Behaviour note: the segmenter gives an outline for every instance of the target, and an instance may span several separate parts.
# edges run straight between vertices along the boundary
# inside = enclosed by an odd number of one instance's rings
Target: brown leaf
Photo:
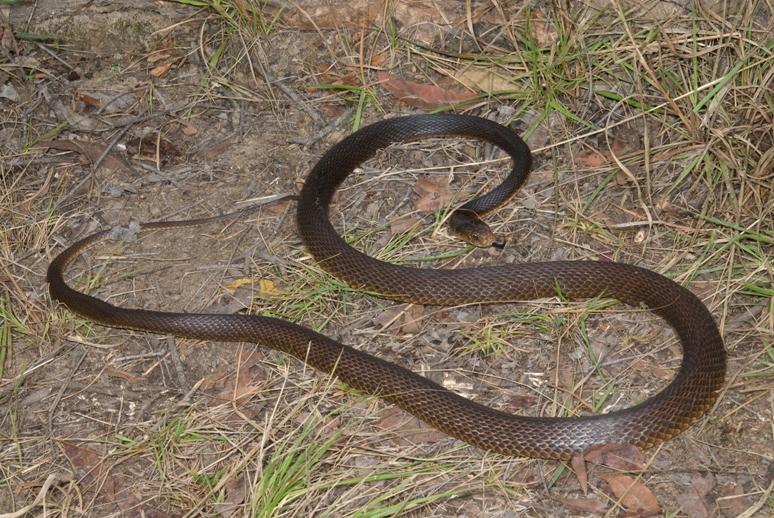
[[[12,28],[9,24],[5,23],[0,23],[0,46],[10,49],[16,49],[16,43],[13,32]]]
[[[625,185],[631,181],[631,179],[628,174],[624,171],[620,170],[616,173],[615,177],[616,183],[620,186]]]
[[[422,443],[434,443],[448,438],[448,435],[431,427],[412,415],[406,412],[397,406],[393,406],[384,410],[379,414],[379,418],[372,426],[384,430],[395,432],[390,438],[391,442],[398,446],[410,446]]]
[[[741,514],[745,511],[745,495],[744,490],[741,484],[731,483],[725,485],[720,492],[720,498],[716,499],[716,504],[725,518],[733,518]]]
[[[380,71],[377,74],[377,78],[381,85],[391,94],[405,104],[424,110],[430,110],[445,106],[469,99],[473,98],[477,94],[470,92],[453,92],[436,86],[416,83],[399,79],[386,72]]]
[[[382,330],[389,324],[387,331],[396,333],[400,328],[400,320],[398,317],[406,306],[405,304],[392,307],[385,310],[378,314],[373,320],[374,325],[380,330]]]
[[[568,397],[573,388],[574,383],[573,378],[574,364],[567,354],[559,355],[557,369],[557,386],[562,389],[565,395],[565,399]]]
[[[243,386],[236,389],[237,390],[231,389],[222,391],[214,396],[222,401],[233,402],[237,405],[242,405],[248,401],[251,395],[262,391],[261,387],[253,386]]]
[[[324,2],[313,2],[305,8],[293,8],[285,9],[282,14],[282,20],[290,25],[304,30],[339,29],[343,27],[354,28],[362,28],[372,26],[378,26],[377,20],[381,19],[383,6],[381,2],[368,1],[364,2],[354,2],[350,0],[331,0]],[[272,11],[265,11],[263,16],[273,17]]]
[[[227,518],[233,514],[237,509],[239,505],[243,503],[246,495],[246,487],[243,473],[229,481],[225,486],[226,497],[221,503],[217,504],[216,511],[222,517]]]
[[[639,134],[633,129],[625,127],[619,127],[615,133],[613,142],[611,145],[611,151],[618,158],[635,153],[641,149]]]
[[[414,201],[415,209],[421,212],[432,212],[437,210],[442,206],[448,206],[452,201],[454,197],[450,190],[444,185],[438,182],[425,178],[419,178],[412,188],[413,191],[421,196],[418,200]]]
[[[585,512],[597,514],[605,514],[609,508],[604,503],[596,499],[592,498],[572,499],[574,498],[558,498],[557,500],[559,501],[567,507],[575,511]]]
[[[266,208],[268,211],[276,214],[280,214],[284,213],[287,209],[289,204],[288,202],[278,202],[280,203],[275,203],[270,205]]]
[[[70,443],[62,443],[65,454],[72,464],[80,486],[87,491],[97,491],[109,501],[115,501],[115,486],[113,478],[108,469],[102,462],[100,457],[94,452]]]
[[[343,114],[346,110],[346,106],[342,105],[335,105],[328,104],[321,106],[318,110],[323,118],[332,120]]]
[[[390,55],[390,51],[385,51],[380,53],[373,56],[370,61],[370,65],[374,67],[378,67],[384,63]]]
[[[72,88],[71,93],[74,99],[83,102],[87,106],[100,106],[101,104],[100,100],[86,94],[81,94],[76,90]]]
[[[539,469],[532,467],[523,467],[517,471],[509,478],[509,482],[526,486],[536,486],[540,485],[543,478],[541,473],[543,469]]]
[[[585,464],[584,454],[582,453],[573,456],[571,460],[571,464],[574,471],[579,482],[581,489],[586,496],[588,492],[588,477],[586,469]]]
[[[714,13],[720,16],[733,16],[739,13],[747,3],[742,0],[721,0],[711,5],[710,10]]]
[[[187,123],[185,123],[181,121],[182,122],[180,122],[183,127],[182,129],[183,133],[187,136],[192,136],[197,134],[199,129],[195,126],[191,124]]]
[[[692,283],[689,287],[690,291],[694,293],[698,297],[703,299],[710,292],[714,289],[716,289],[716,283],[696,281]]]
[[[422,329],[421,322],[424,312],[424,305],[411,304],[405,311],[403,317],[403,324],[401,330],[402,333],[407,334],[416,334]]]
[[[691,479],[691,483],[683,493],[677,497],[677,500],[683,508],[683,512],[693,518],[709,518],[712,514],[707,505],[708,503],[705,497],[715,488],[715,477],[709,472],[706,477],[696,474]]]
[[[574,157],[573,160],[575,164],[590,167],[598,167],[606,163],[607,159],[601,153],[585,149],[581,149]]]
[[[514,413],[519,410],[530,407],[538,403],[538,398],[534,396],[526,395],[513,395],[510,399],[504,411],[504,412],[509,413]],[[436,317],[438,316],[436,312]]]
[[[237,362],[239,366],[239,377],[237,378],[237,369],[234,367],[221,369],[207,377],[200,385],[201,391],[226,401],[236,400],[239,404],[243,403],[249,395],[262,390],[253,384],[256,379],[260,382],[265,381],[265,376],[260,373],[254,374],[249,370],[264,358],[258,349],[251,349],[243,352]],[[217,392],[213,393],[214,388]],[[237,388],[235,393],[235,384]]]
[[[182,154],[174,143],[157,132],[151,132],[140,138],[136,138],[129,140],[126,144],[128,153],[143,158],[155,160],[157,155],[157,146],[159,158],[165,159],[175,156],[181,156]]]
[[[223,153],[229,149],[233,145],[229,143],[221,143],[199,152],[194,155],[198,158],[204,160],[209,160]]]
[[[467,66],[461,69],[439,69],[438,71],[449,77],[454,79],[464,86],[471,90],[493,94],[499,92],[516,90],[517,86],[508,79],[511,75],[507,72],[503,70],[499,71],[490,67],[485,68],[480,67]]]
[[[50,141],[42,141],[36,144],[36,147],[45,147],[60,150],[78,152],[92,164],[96,162],[104,152],[106,148],[105,144],[100,144],[82,141],[68,140],[52,140]],[[131,168],[126,160],[110,151],[105,157],[100,164],[104,168],[115,170],[120,169],[131,173]]]
[[[256,365],[263,359],[263,355],[261,353],[259,349],[252,349],[243,352],[238,361],[241,363],[240,369],[248,369]]]
[[[536,17],[529,26],[536,44],[540,47],[544,48],[552,46],[559,41],[558,31],[553,23],[546,24],[544,19],[541,17]]]
[[[632,478],[627,475],[620,474],[607,477],[607,480],[613,493],[618,497],[631,514],[625,513],[631,517],[637,516],[642,517],[650,516],[660,512],[660,507],[657,500],[653,494],[644,484],[637,482]]]
[[[689,490],[677,497],[677,503],[681,506],[683,513],[692,518],[709,518],[711,514],[704,501],[703,498],[698,495],[689,487]]]
[[[95,452],[69,443],[62,443],[65,454],[70,461],[79,480],[79,484],[84,489],[92,492],[97,491],[107,500],[116,503],[121,510],[124,517],[129,518],[169,518],[168,515],[150,506],[140,494],[132,493],[120,482],[114,480],[109,470]]]
[[[645,458],[644,454],[634,445],[623,443],[615,443],[593,446],[587,449],[584,453],[585,460],[597,464],[609,466],[614,469],[630,471],[635,470],[640,470],[644,467]]]
[[[149,64],[153,64],[159,61],[173,57],[178,55],[178,51],[174,49],[164,49],[153,52],[146,59]]]
[[[153,76],[159,78],[157,77],[162,77],[170,68],[172,64],[173,63],[166,63],[152,69],[150,73]]]
[[[392,235],[398,234],[402,234],[408,231],[414,227],[420,219],[412,216],[388,216],[387,218],[390,223],[390,231]]]
[[[703,497],[708,495],[714,488],[716,484],[715,479],[712,473],[708,473],[704,478],[699,474],[695,474],[691,479],[691,486],[698,495]]]
[[[124,370],[109,365],[105,370],[105,372],[108,376],[123,379],[132,383],[142,383],[148,380],[147,378],[139,375],[134,374]]]
[[[222,380],[227,376],[228,372],[225,367],[206,377],[200,386],[200,390],[205,393],[211,389]]]

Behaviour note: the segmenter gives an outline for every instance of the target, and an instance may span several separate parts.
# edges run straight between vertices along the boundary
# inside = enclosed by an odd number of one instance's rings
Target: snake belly
[[[647,307],[670,323],[679,337],[684,353],[678,373],[669,385],[653,397],[633,407],[608,413],[568,418],[514,416],[468,400],[407,369],[365,353],[290,322],[256,315],[171,313],[120,308],[70,288],[63,279],[66,266],[85,249],[108,238],[110,230],[96,233],[70,246],[50,263],[47,276],[51,296],[77,314],[103,325],[206,340],[255,342],[292,355],[318,370],[338,377],[350,386],[391,401],[437,429],[477,447],[508,455],[564,460],[596,444],[629,443],[646,449],[674,436],[698,420],[714,403],[725,380],[726,352],[718,329],[707,307],[687,289],[655,272],[623,263],[582,261],[530,263],[455,270],[422,269],[385,263],[358,252],[338,235],[327,216],[334,191],[357,166],[390,144],[436,136],[464,137],[487,141],[506,151],[513,158],[513,170],[507,179],[491,192],[460,207],[484,216],[510,199],[525,181],[531,169],[531,151],[515,132],[495,122],[472,116],[439,114],[397,117],[362,128],[332,147],[318,162],[307,179],[299,199],[297,213],[299,234],[308,250],[323,269],[353,287],[391,299],[418,304],[447,305],[520,301],[556,296],[558,291],[567,299],[590,298],[603,295],[637,307]],[[194,221],[143,224],[141,231],[202,224]]]

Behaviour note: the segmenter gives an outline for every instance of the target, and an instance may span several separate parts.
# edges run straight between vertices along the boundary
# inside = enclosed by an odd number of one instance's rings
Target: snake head
[[[496,241],[496,237],[487,224],[482,221],[474,212],[467,210],[461,210],[457,209],[449,218],[449,228],[452,234],[464,241],[478,247],[488,247],[493,245]]]

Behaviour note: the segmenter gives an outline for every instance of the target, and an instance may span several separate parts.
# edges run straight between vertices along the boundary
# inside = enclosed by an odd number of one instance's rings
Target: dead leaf
[[[246,494],[246,488],[244,476],[245,475],[241,474],[228,482],[225,486],[226,497],[223,501],[217,504],[216,511],[222,517],[227,518],[233,514],[244,501]]]
[[[720,497],[716,500],[716,504],[725,518],[733,518],[741,514],[745,511],[745,495],[744,490],[741,484],[733,483],[729,483],[724,486],[720,493]]]
[[[412,304],[404,311],[401,332],[405,334],[417,334],[422,329],[421,323],[424,313],[424,305]]]
[[[388,326],[385,331],[395,334],[401,333],[408,334],[416,334],[421,330],[421,326],[420,322],[423,316],[424,311],[424,307],[420,305],[401,304],[385,310],[376,316],[373,321],[375,326],[381,330],[384,330],[384,326]]]
[[[615,133],[613,142],[611,145],[611,150],[614,155],[619,158],[635,153],[641,150],[640,139],[639,134],[633,129],[626,127],[619,127]]]
[[[134,374],[110,365],[106,367],[105,372],[109,377],[113,377],[123,379],[132,383],[142,383],[148,380],[147,378],[139,375]]]
[[[78,152],[83,157],[90,163],[95,163],[105,151],[106,147],[104,144],[100,144],[83,141],[67,140],[53,140],[38,142],[35,147],[45,147],[53,149]],[[131,168],[126,160],[110,151],[105,157],[99,166],[114,170],[120,169],[131,173]]]
[[[387,218],[390,223],[390,233],[394,235],[405,233],[414,227],[420,220],[414,216],[388,216]]]
[[[185,135],[188,136],[192,136],[197,134],[198,132],[198,128],[191,124],[180,121],[179,121],[182,126],[183,126],[182,130]]]
[[[379,429],[394,432],[388,439],[397,446],[411,446],[423,443],[434,443],[448,438],[449,436],[431,427],[412,415],[406,412],[399,407],[393,406],[381,411],[378,419],[372,426]]]
[[[400,305],[385,310],[378,314],[373,320],[374,325],[380,330],[385,330],[384,327],[389,324],[389,326],[386,330],[393,333],[397,333],[400,327],[400,321],[398,317],[403,309],[406,305]]]
[[[691,483],[682,494],[677,497],[677,501],[682,506],[683,512],[692,518],[708,518],[713,515],[711,511],[708,507],[707,495],[715,488],[715,478],[710,472],[704,477],[698,474],[694,475],[691,479]]]
[[[714,475],[711,473],[707,473],[706,477],[699,474],[693,475],[691,479],[691,486],[698,495],[702,497],[707,496],[715,487],[716,483]]]
[[[65,454],[71,463],[78,479],[79,485],[85,490],[92,492],[97,492],[110,502],[115,502],[125,518],[170,518],[167,514],[152,507],[147,503],[148,498],[136,493],[131,493],[120,481],[115,481],[109,470],[95,452],[69,443],[62,443]]]
[[[178,56],[178,51],[174,49],[163,49],[151,53],[146,59],[149,64],[153,64],[159,61],[173,57]]]
[[[439,72],[454,79],[467,88],[473,91],[482,92],[492,94],[507,91],[513,91],[518,87],[508,80],[510,73],[505,71],[498,73],[496,69],[488,68],[483,68],[470,66],[459,69],[450,70],[438,69]]]
[[[153,76],[158,78],[163,76],[170,68],[172,64],[173,63],[165,63],[167,64],[159,65],[159,66],[152,69],[150,73]]]
[[[739,14],[746,4],[743,0],[720,0],[711,6],[710,10],[714,13],[720,16],[733,16]]]
[[[582,491],[586,496],[588,492],[588,477],[585,465],[584,453],[573,455],[571,461],[571,465],[575,473]]]
[[[432,85],[422,84],[402,80],[397,78],[386,72],[380,71],[377,74],[377,78],[381,85],[392,95],[405,104],[424,110],[432,110],[441,107],[457,103],[475,97],[477,94],[470,92],[455,92]]]
[[[573,378],[574,365],[572,360],[565,354],[559,355],[558,364],[556,368],[557,386],[563,390],[562,400],[569,398],[574,385]]]
[[[10,24],[6,23],[2,23],[0,26],[0,46],[4,47],[8,49],[13,49],[18,52],[16,45],[16,41],[13,34],[13,30]]]
[[[206,377],[199,387],[201,391],[205,393],[215,386],[218,382],[227,376],[228,372],[226,368],[222,368],[214,373]]]
[[[557,29],[550,20],[547,24],[545,19],[536,18],[531,21],[530,28],[534,39],[538,47],[545,48],[552,46],[559,41],[559,37]]]
[[[452,201],[454,197],[450,190],[441,183],[445,180],[435,181],[425,178],[419,178],[412,188],[413,191],[421,196],[418,200],[414,201],[414,205],[415,209],[421,212],[433,212],[437,210],[442,206],[448,206]]]
[[[229,149],[233,145],[229,143],[221,143],[204,150],[197,152],[195,156],[199,159],[204,160],[210,160],[215,157],[223,153]]]
[[[509,479],[509,482],[526,486],[536,486],[540,485],[543,478],[541,475],[541,470],[531,467],[525,467],[515,472]]]
[[[315,412],[315,414],[308,412],[298,412],[294,418],[295,422],[300,425],[306,425],[310,423],[310,419],[315,419],[313,420],[315,432],[328,438],[338,432],[339,426],[337,419],[330,417],[323,417],[319,412]]]
[[[273,281],[266,279],[259,279],[259,295],[267,296],[271,296],[280,294],[280,291]]]
[[[236,369],[223,368],[207,377],[200,385],[201,391],[227,401],[235,399],[240,403],[244,401],[244,397],[260,389],[252,384],[255,380],[262,382],[267,379],[262,373],[253,374],[250,369],[258,363],[263,357],[259,350],[251,349],[244,352],[237,360],[239,367],[239,374],[238,379]],[[216,393],[212,394],[212,389],[217,389]],[[237,388],[235,394],[235,384]]]
[[[89,95],[85,94],[81,94],[76,90],[72,88],[71,94],[75,100],[83,102],[87,106],[101,106],[101,101]]]
[[[615,443],[593,446],[587,449],[584,453],[585,460],[596,464],[609,466],[614,469],[628,471],[640,470],[644,467],[645,455],[637,447],[626,443]]]
[[[528,395],[513,395],[509,401],[504,411],[507,413],[514,413],[519,410],[533,406],[538,403],[538,398],[534,396]],[[438,316],[436,313],[436,317]]]
[[[619,474],[607,477],[607,481],[611,489],[615,495],[627,509],[630,513],[623,513],[632,518],[637,516],[642,518],[656,514],[660,512],[660,507],[657,500],[651,491],[643,484],[626,475]]]
[[[247,402],[252,394],[260,392],[264,389],[257,386],[245,386],[222,391],[214,395],[214,397],[222,401],[232,402],[239,406],[240,406]]]
[[[697,281],[692,283],[689,287],[690,291],[695,295],[701,299],[704,299],[707,294],[716,288],[715,283],[708,282]]]
[[[371,58],[370,65],[374,67],[378,67],[384,63],[390,55],[390,51],[385,51],[375,55]]]
[[[599,152],[586,149],[582,149],[574,156],[573,161],[575,164],[589,167],[598,167],[606,163],[607,159]]]
[[[272,212],[275,214],[283,214],[287,209],[288,211],[288,203],[274,203],[265,208],[270,212]]]
[[[577,511],[598,514],[605,514],[609,508],[604,503],[596,499],[592,498],[572,499],[574,498],[557,498],[557,500],[570,509]]]
[[[167,159],[171,157],[180,156],[183,154],[172,141],[162,136],[157,132],[151,132],[140,138],[136,138],[129,140],[126,144],[127,150],[130,154],[140,158],[155,160],[157,155],[157,147],[158,149],[158,156],[162,159]]]
[[[335,119],[341,115],[347,110],[346,106],[338,105],[328,104],[321,106],[318,110],[323,118],[332,120]]]
[[[313,3],[302,8],[290,8],[283,11],[282,20],[290,25],[304,30],[339,29],[343,27],[354,28],[361,28],[378,25],[383,9],[381,2],[354,2],[350,0],[332,0],[324,3]],[[274,16],[265,11],[264,16]]]

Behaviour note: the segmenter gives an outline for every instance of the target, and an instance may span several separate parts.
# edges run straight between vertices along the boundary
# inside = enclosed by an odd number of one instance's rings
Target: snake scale
[[[417,304],[444,305],[506,302],[556,296],[558,289],[566,299],[591,298],[602,294],[635,307],[647,307],[673,326],[682,343],[683,357],[678,373],[669,385],[653,397],[632,407],[607,413],[568,418],[519,416],[503,413],[464,398],[411,371],[345,345],[303,327],[282,320],[255,315],[170,313],[120,308],[70,288],[63,279],[66,266],[85,249],[108,238],[109,230],[94,234],[70,246],[51,262],[47,275],[51,297],[79,315],[103,325],[207,340],[255,342],[293,355],[318,370],[334,375],[350,386],[391,401],[436,428],[477,447],[509,455],[559,459],[568,458],[595,444],[630,443],[642,448],[651,447],[681,432],[702,416],[713,404],[725,380],[726,354],[720,333],[708,309],[693,293],[665,277],[643,268],[615,262],[573,261],[515,264],[455,270],[415,268],[381,262],[354,249],[339,236],[327,217],[331,200],[340,183],[360,164],[390,144],[436,136],[465,137],[486,141],[506,151],[513,160],[513,170],[504,182],[489,193],[462,206],[457,212],[477,219],[508,201],[525,181],[531,170],[531,151],[513,130],[494,122],[473,116],[439,114],[390,118],[361,129],[329,149],[312,170],[299,197],[297,212],[298,229],[304,244],[323,269],[353,287],[391,299]],[[193,221],[142,224],[142,231],[197,224]]]

